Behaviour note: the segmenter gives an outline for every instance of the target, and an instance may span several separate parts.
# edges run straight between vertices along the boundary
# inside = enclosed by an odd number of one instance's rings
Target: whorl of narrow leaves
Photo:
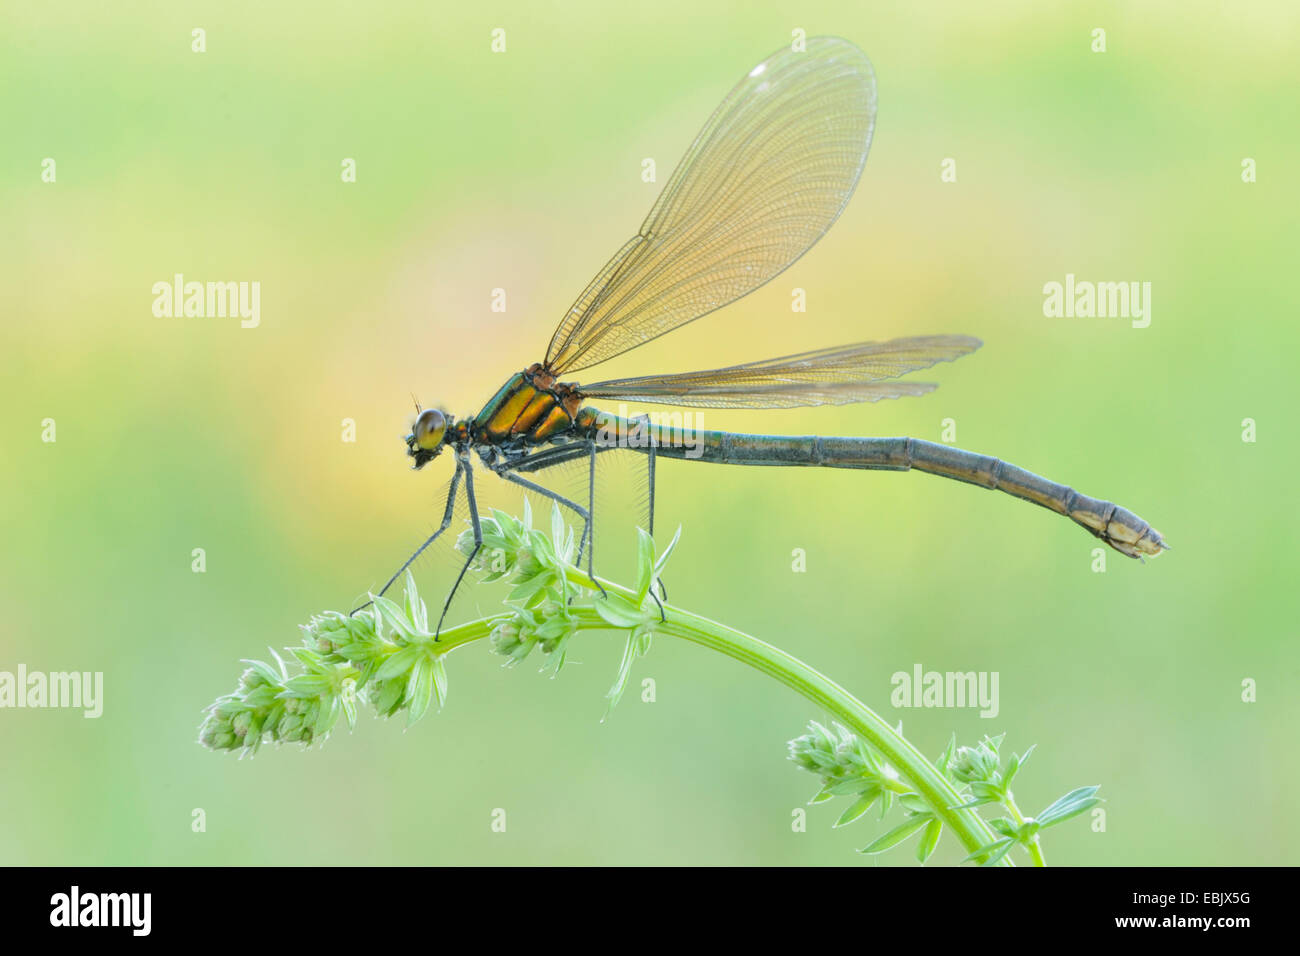
[[[648,653],[658,613],[652,609],[651,589],[680,538],[680,529],[663,552],[656,554],[654,542],[648,534],[638,528],[638,569],[633,598],[610,592],[596,598],[591,589],[577,588],[568,577],[573,568],[575,545],[573,529],[565,527],[558,508],[553,509],[550,537],[531,527],[531,510],[526,499],[522,521],[496,509],[479,523],[483,542],[475,558],[475,566],[486,573],[485,581],[496,580],[513,572],[513,587],[505,602],[513,616],[500,622],[490,635],[491,650],[507,658],[505,666],[514,666],[538,648],[548,659],[542,670],[557,674],[565,663],[569,639],[585,626],[581,611],[595,609],[603,626],[629,631],[624,652],[614,684],[607,694],[606,718],[619,701],[626,687],[634,660]],[[461,533],[456,547],[468,556],[475,551],[472,530]]]
[[[822,787],[809,804],[818,804],[842,795],[855,798],[834,824],[836,828],[856,821],[879,800],[881,820],[887,815],[895,798],[904,811],[904,820],[860,850],[866,854],[880,853],[900,844],[919,831],[922,835],[915,855],[924,863],[936,849],[944,827],[926,801],[899,779],[899,775],[860,738],[838,723],[831,730],[814,721],[809,724],[809,733],[788,742],[789,755],[800,767],[821,777]],[[1080,814],[1100,803],[1096,786],[1077,788],[1054,802],[1035,818],[1023,818],[1015,804],[1010,785],[1035,748],[1031,747],[1023,756],[1012,754],[1003,768],[999,754],[1004,735],[993,738],[986,737],[973,747],[957,748],[953,737],[934,765],[956,785],[958,792],[969,799],[959,805],[963,809],[992,804],[1006,805],[1012,816],[995,818],[988,823],[1000,837],[965,857],[987,866],[999,861],[1016,845],[1023,846],[1039,864],[1042,859],[1037,837],[1041,831]]]
[[[372,606],[351,616],[335,612],[320,614],[303,627],[303,646],[288,649],[303,671],[291,676],[282,657],[272,649],[274,664],[250,660],[237,689],[209,706],[200,730],[199,741],[208,748],[254,754],[263,742],[310,744],[324,739],[344,715],[351,729],[356,725],[358,699],[370,704],[380,716],[391,716],[405,709],[409,725],[420,719],[434,702],[440,709],[446,700],[447,682],[445,666],[428,625],[428,612],[408,571],[403,606],[372,594]]]
[[[917,853],[918,860],[924,863],[936,849],[943,830],[943,824],[920,796],[901,781],[897,772],[872,751],[866,742],[838,723],[833,724],[833,731],[812,720],[808,734],[790,741],[788,747],[790,759],[821,777],[822,787],[809,804],[823,803],[841,795],[853,796],[854,800],[837,819],[835,827],[845,826],[860,818],[879,801],[879,818],[883,820],[897,801],[903,808],[906,820],[861,849],[863,854],[876,854],[896,846],[918,831],[924,829]],[[943,771],[948,755],[946,751],[937,764]]]
[[[526,498],[522,520],[494,509],[491,516],[481,519],[482,547],[475,558],[475,569],[485,572],[484,583],[511,576],[513,587],[504,600],[512,616],[498,624],[489,637],[492,651],[506,658],[506,666],[516,665],[538,649],[549,658],[544,668],[556,675],[566,661],[568,643],[581,625],[572,612],[572,601],[579,592],[566,578],[575,550],[573,530],[565,527],[558,509],[553,509],[551,536],[531,527],[531,509]],[[473,551],[473,531],[465,530],[458,539],[457,548],[467,555]]]
[[[408,570],[402,604],[371,594],[371,606],[351,616],[332,611],[315,616],[302,630],[302,646],[288,649],[302,671],[291,675],[283,658],[272,649],[273,663],[250,661],[237,689],[208,707],[200,731],[200,743],[211,749],[253,754],[263,742],[312,744],[325,738],[343,715],[354,729],[360,700],[385,718],[406,711],[408,726],[445,703],[448,683],[444,659],[450,645],[439,643],[429,625],[428,611]],[[607,696],[609,713],[628,682],[633,661],[647,652],[659,615],[649,592],[678,538],[657,556],[652,539],[640,531],[637,589],[595,597],[595,585],[573,567],[574,534],[554,508],[550,536],[531,527],[531,511],[526,500],[523,521],[498,511],[481,520],[483,543],[475,562],[487,582],[509,577],[512,588],[505,599],[506,614],[475,623],[489,633],[491,649],[513,666],[538,649],[548,659],[544,668],[557,673],[565,663],[568,641],[583,628],[627,629],[627,646],[615,682]],[[467,531],[457,543],[467,553],[473,548],[473,538]]]

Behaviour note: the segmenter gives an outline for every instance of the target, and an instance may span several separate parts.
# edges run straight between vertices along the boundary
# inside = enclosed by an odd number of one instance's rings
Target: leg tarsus
[[[649,437],[647,457],[648,489],[648,532],[652,540],[654,536],[655,499],[655,492],[657,436],[651,428],[651,422],[648,414],[642,416]],[[667,592],[661,576],[656,575],[656,582],[663,599],[667,601]],[[663,613],[663,607],[656,595],[656,603],[660,606],[661,620],[664,620]]]
[[[441,629],[452,600],[466,572],[472,563],[482,546],[481,540],[479,540],[464,564],[452,588],[447,596],[435,630],[434,641],[438,642]]]
[[[650,595],[654,600],[659,610],[660,619],[662,623],[666,622],[666,615],[664,607],[659,597],[655,593],[652,587],[649,592]]]
[[[594,559],[594,488],[597,446],[593,439],[589,444],[590,453],[589,464],[589,487],[587,517],[587,533],[588,540],[587,559],[587,573],[592,582],[596,584],[603,598],[608,598],[607,592],[596,578],[593,565]]]

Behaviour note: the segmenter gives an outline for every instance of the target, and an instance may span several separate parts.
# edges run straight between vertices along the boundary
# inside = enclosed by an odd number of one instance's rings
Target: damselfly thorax
[[[536,446],[584,437],[589,431],[597,411],[582,409],[583,396],[577,391],[575,383],[561,383],[540,363],[536,363],[507,380],[477,414],[470,418],[456,421],[435,408],[421,411],[406,441],[415,468],[420,469],[449,445],[463,451],[472,447],[489,463],[493,451],[513,460]]]
[[[575,427],[583,398],[576,390],[576,383],[561,383],[538,362],[507,381],[475,417],[471,432],[475,442],[494,444],[510,439],[517,439],[528,445],[544,444]]]

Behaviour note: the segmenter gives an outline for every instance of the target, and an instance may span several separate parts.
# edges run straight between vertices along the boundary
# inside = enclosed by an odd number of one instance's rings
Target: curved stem
[[[972,809],[955,809],[965,801],[948,780],[930,761],[874,711],[829,678],[780,649],[730,627],[665,603],[661,622],[658,607],[646,616],[657,632],[668,634],[720,652],[776,679],[826,711],[877,749],[928,804],[938,818],[955,833],[968,852],[973,852],[997,839],[983,819]],[[465,624],[442,633],[438,647],[448,650],[486,635],[499,618]],[[573,618],[585,629],[610,629],[610,625],[593,608],[571,607]],[[596,582],[579,569],[570,566],[565,570],[571,583],[590,589]],[[631,590],[601,579],[604,589],[635,603],[638,596]],[[998,865],[1015,865],[1006,855]]]
[[[667,605],[667,621],[659,626],[659,630],[721,652],[775,678],[833,715],[843,724],[866,740],[885,757],[926,801],[939,819],[954,832],[970,853],[990,843],[996,838],[981,817],[971,809],[953,809],[964,801],[951,784],[916,748],[866,705],[833,681],[780,649],[726,626]]]
[[[444,654],[456,648],[490,636],[497,625],[512,618],[512,614],[504,613],[476,620],[445,629],[440,633],[432,646],[438,652]]]

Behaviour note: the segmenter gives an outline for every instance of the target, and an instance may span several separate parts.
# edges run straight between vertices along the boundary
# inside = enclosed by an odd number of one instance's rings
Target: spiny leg
[[[525,478],[513,472],[501,472],[502,477],[511,482],[569,508],[583,521],[583,537],[585,538],[587,525],[589,521],[588,511],[573,501]]]
[[[495,469],[499,473],[507,472],[531,473],[545,470],[560,464],[586,457],[589,453],[589,445],[587,441],[565,444],[533,452],[522,458]],[[603,445],[591,440],[597,453],[615,450],[620,446],[612,445]]]
[[[466,486],[466,494],[474,540],[474,547],[464,564],[456,580],[445,601],[434,636],[436,643],[444,620],[455,594],[459,588],[465,574],[481,548],[483,542],[481,528],[473,486],[472,471],[468,458],[462,461],[458,458],[458,466],[464,475]]]
[[[593,439],[589,444],[588,507],[588,518],[586,530],[587,546],[587,565],[589,578],[595,580],[593,567],[594,553],[594,489],[596,466],[596,444]],[[582,548],[580,544],[578,558],[578,562],[581,563]]]
[[[461,476],[461,466],[458,459],[445,506],[443,518],[440,526],[403,564],[390,578],[377,595],[382,596],[418,557],[430,545],[450,526],[453,515],[455,500]],[[349,612],[351,616],[371,605],[373,601],[368,601]]]
[[[649,503],[648,532],[652,541],[654,537],[655,467],[655,440],[652,436],[648,454],[648,495]],[[656,589],[652,587],[649,592],[659,609],[661,622],[666,621],[666,613],[661,598],[667,600],[666,588],[660,575],[656,575],[656,582],[658,590],[661,594],[656,594]]]
[[[648,490],[648,533],[653,541],[654,535],[656,458],[657,436],[651,427],[651,422],[648,414],[640,416],[649,437],[647,456]],[[653,588],[650,592],[660,609],[661,621],[665,619],[665,612],[659,596],[667,600],[666,588],[660,576],[656,575],[656,581],[660,594],[656,595]]]

